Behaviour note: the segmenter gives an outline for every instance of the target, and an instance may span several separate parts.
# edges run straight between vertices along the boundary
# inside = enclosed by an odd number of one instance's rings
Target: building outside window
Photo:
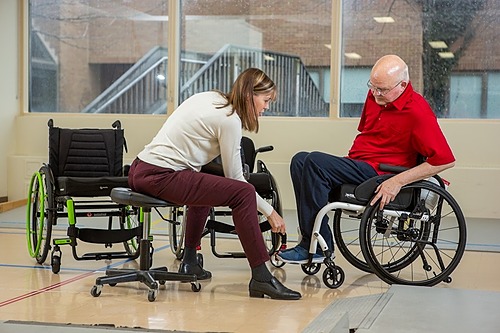
[[[250,0],[243,1],[161,0],[27,0],[29,14],[29,112],[156,114],[169,113],[169,85],[176,84],[175,106],[196,92],[213,89],[228,91],[237,74],[249,67],[260,67],[278,84],[279,98],[265,115],[295,117],[359,117],[367,91],[366,85],[371,67],[378,58],[387,53],[399,54],[408,64],[413,87],[425,96],[439,118],[500,118],[498,103],[500,99],[500,45],[493,42],[500,31],[500,2],[492,0],[466,0],[444,1],[416,0],[343,0],[341,4],[331,0],[312,1]],[[178,68],[178,74],[169,76],[169,68]],[[331,83],[340,76],[339,88]],[[332,59],[340,59],[332,67]],[[171,8],[179,9],[170,14]],[[338,39],[339,45],[331,44]]]

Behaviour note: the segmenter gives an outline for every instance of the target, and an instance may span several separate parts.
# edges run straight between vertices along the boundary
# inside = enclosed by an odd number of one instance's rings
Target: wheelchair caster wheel
[[[101,295],[102,285],[94,285],[91,290],[90,293],[93,297],[99,297]]]
[[[317,263],[313,263],[309,265],[305,264],[301,264],[302,271],[306,274],[309,275],[314,275],[319,272],[319,271],[321,268],[321,264]]]
[[[109,283],[109,286],[113,287],[117,285],[117,283]]]
[[[166,283],[166,281],[164,280],[160,280],[157,282],[161,285],[165,285]]]
[[[58,274],[60,272],[61,262],[61,257],[58,255],[53,255],[51,259],[51,265],[52,271],[54,274]]]
[[[191,290],[194,292],[199,292],[201,289],[201,284],[199,283],[191,283]]]
[[[277,254],[277,253],[270,255],[270,261],[273,266],[277,268],[283,267],[286,263],[280,260]]]
[[[158,294],[158,290],[157,288],[155,289],[150,289],[148,292],[148,301],[150,302],[154,302],[156,299]]]
[[[328,267],[324,270],[323,275],[323,281],[327,287],[332,288],[330,289],[335,289],[339,287],[343,284],[345,278],[345,274],[343,270],[338,266],[334,266],[336,267]]]

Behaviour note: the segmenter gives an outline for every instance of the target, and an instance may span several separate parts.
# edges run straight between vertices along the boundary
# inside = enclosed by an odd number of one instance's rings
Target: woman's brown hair
[[[253,95],[262,95],[271,94],[272,101],[276,99],[277,89],[273,81],[261,70],[257,68],[248,68],[239,75],[233,85],[230,92],[226,94],[226,93],[219,92],[226,98],[227,102],[223,105],[219,106],[220,109],[231,105],[232,107],[230,114],[237,113],[241,120],[243,129],[253,132],[258,132],[259,128],[258,115],[255,111],[255,107],[253,101]]]

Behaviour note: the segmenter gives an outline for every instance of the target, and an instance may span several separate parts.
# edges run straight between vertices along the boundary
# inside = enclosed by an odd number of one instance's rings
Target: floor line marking
[[[107,265],[96,270],[91,271],[74,277],[67,280],[56,283],[52,285],[35,290],[28,293],[0,302],[0,308],[2,307],[40,294],[71,283],[88,277],[95,274],[103,271],[107,269],[121,265],[125,263],[134,260],[132,259],[128,259],[109,265]],[[0,264],[0,266],[18,267],[29,268],[38,268],[38,266],[23,266]],[[154,252],[158,252],[162,250],[166,249],[170,247],[170,245],[165,245],[154,250]],[[51,266],[44,266],[39,268],[49,269]]]
[[[0,302],[0,307],[2,307],[13,303],[19,301],[26,299],[30,297],[35,296],[44,292],[49,291],[54,289],[82,279],[90,276],[96,273],[94,272],[87,272],[89,273],[82,274],[69,279],[64,281],[62,281],[34,291],[18,296],[2,302]]]

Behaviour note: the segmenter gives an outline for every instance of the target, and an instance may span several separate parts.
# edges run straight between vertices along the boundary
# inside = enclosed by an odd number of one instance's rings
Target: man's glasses
[[[380,96],[384,96],[401,84],[404,80],[399,81],[395,86],[389,89],[383,89],[376,87],[372,84],[370,80],[368,80],[367,85],[367,86],[372,92],[372,93]]]

